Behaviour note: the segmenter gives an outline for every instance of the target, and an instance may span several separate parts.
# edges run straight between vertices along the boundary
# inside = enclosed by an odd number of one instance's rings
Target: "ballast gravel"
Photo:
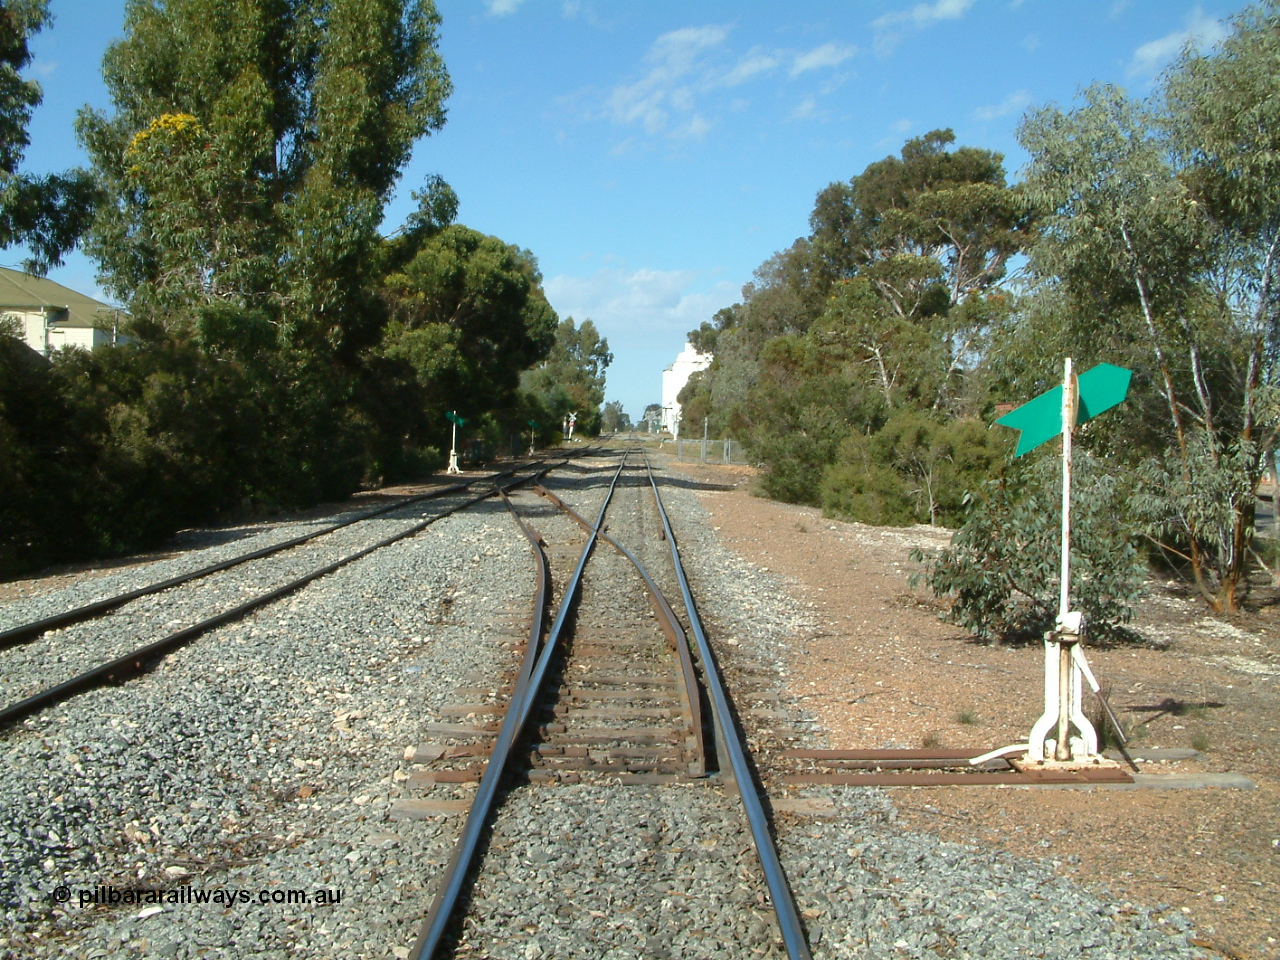
[[[3,899],[0,957],[228,956],[388,956],[420,917],[431,890],[412,881],[448,855],[439,826],[427,821],[399,834],[387,821],[388,808],[406,778],[404,752],[469,674],[493,676],[510,655],[488,624],[498,615],[527,612],[528,547],[497,501],[489,501],[357,562],[173,654],[156,672],[117,688],[92,691],[33,718],[0,738],[0,895]],[[93,893],[161,890],[179,900],[198,891],[214,902],[94,905]],[[342,900],[329,906],[313,902],[321,891]],[[280,904],[274,900],[305,895],[310,903]],[[55,902],[59,886],[71,891],[69,903]]]
[[[234,552],[225,545],[196,551],[198,564],[189,555],[158,562],[132,573],[132,581],[122,583],[119,576],[82,582],[56,595],[40,595],[0,607],[0,627],[26,623],[145,585],[155,584],[229,558],[267,548],[302,535],[321,534],[310,541],[128,602],[103,618],[76,623],[52,631],[3,652],[4,671],[0,676],[0,704],[14,703],[40,690],[190,626],[211,615],[235,607],[399,533],[475,495],[461,492],[418,502],[326,533],[334,523],[368,511],[345,511],[337,517],[307,524],[280,524],[244,539]]]
[[[1092,958],[1110,960],[1206,958],[1191,942],[1193,930],[1182,917],[1126,901],[1115,901],[1056,874],[1050,862],[939,842],[933,836],[902,830],[887,792],[868,788],[803,788],[790,796],[833,803],[832,816],[778,817],[775,824],[779,852],[805,923],[814,957],[996,958]],[[663,499],[671,518],[700,613],[727,675],[784,678],[783,650],[816,630],[812,613],[788,594],[787,584],[765,568],[749,562],[721,547],[685,476],[676,474],[676,481],[663,487]],[[763,730],[747,716],[745,735],[752,745],[824,747],[800,704],[787,702],[795,732],[781,745],[776,730]]]
[[[393,801],[412,795],[405,747],[424,741],[445,706],[474,699],[464,690],[514,669],[533,576],[526,543],[497,501],[488,501],[339,571],[172,655],[157,671],[120,687],[87,692],[0,735],[0,959],[132,957],[393,958],[406,956],[461,827],[461,817],[400,821],[389,817]],[[490,843],[493,869],[478,879],[455,955],[503,958],[727,958],[782,955],[733,792],[711,783],[626,789],[581,785],[514,787]],[[832,801],[834,816],[776,818],[777,838],[815,957],[1095,958],[1200,957],[1176,916],[1165,922],[1141,905],[1117,903],[1055,875],[1051,863],[944,844],[901,829],[883,791],[808,788],[803,795]],[[710,635],[729,677],[767,677],[788,642],[812,629],[809,613],[785,597],[785,584],[720,548],[701,507],[680,482],[662,489]],[[553,486],[589,517],[605,472],[601,461],[584,461]],[[612,879],[628,869],[653,880],[649,896],[620,891]],[[800,742],[819,747],[798,704],[785,704]],[[136,902],[94,905],[114,891]],[[137,902],[140,891],[159,891],[162,903]],[[750,741],[770,738],[748,718]]]

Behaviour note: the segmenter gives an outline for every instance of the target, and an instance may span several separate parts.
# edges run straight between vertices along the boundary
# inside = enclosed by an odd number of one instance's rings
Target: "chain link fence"
[[[665,442],[664,447],[669,450],[673,449],[677,460],[697,460],[702,462],[747,465],[752,465],[756,462],[747,455],[746,447],[738,441],[730,439],[681,439]]]

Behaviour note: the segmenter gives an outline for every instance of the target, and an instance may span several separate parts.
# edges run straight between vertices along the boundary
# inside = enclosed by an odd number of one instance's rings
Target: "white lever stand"
[[[456,446],[456,440],[457,426],[455,422],[453,426],[449,464],[447,471],[448,474],[461,474],[458,464]]]
[[[1027,760],[1031,762],[1094,762],[1098,756],[1098,739],[1096,730],[1082,712],[1082,675],[1088,668],[1080,648],[1084,630],[1084,616],[1076,610],[1057,617],[1057,628],[1045,636],[1045,711],[1033,726],[1029,736]]]
[[[1082,679],[1097,694],[1100,688],[1083,654],[1084,617],[1080,612],[1073,611],[1057,618],[1057,628],[1045,635],[1045,710],[1033,726],[1027,743],[1010,745],[972,759],[968,762],[976,767],[996,758],[1022,754],[1021,760],[1009,759],[1012,764],[1074,766],[1112,766],[1114,762],[1099,756],[1097,731],[1082,711]]]
[[[1025,752],[1022,764],[1096,765],[1110,763],[1099,756],[1097,732],[1083,713],[1081,706],[1081,679],[1086,676],[1093,692],[1100,691],[1081,650],[1085,627],[1083,613],[1070,610],[1070,520],[1072,441],[1077,418],[1078,384],[1072,369],[1072,359],[1064,360],[1061,421],[1063,441],[1062,456],[1063,465],[1060,599],[1055,629],[1045,634],[1045,711],[1033,726],[1027,744],[1014,744],[971,759],[968,763],[977,766],[997,758]]]

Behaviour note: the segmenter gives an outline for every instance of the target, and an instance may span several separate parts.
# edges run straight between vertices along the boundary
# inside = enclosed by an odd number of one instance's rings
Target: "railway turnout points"
[[[541,510],[538,535],[518,516],[540,512],[524,493],[510,502],[533,547],[539,571],[545,562],[543,548],[553,521],[577,550],[560,548],[552,555],[553,580],[560,584],[556,616],[544,636],[539,628],[547,615],[536,602],[517,677],[508,687],[500,727],[465,731],[476,738],[497,734],[491,750],[460,744],[424,744],[412,756],[444,764],[417,777],[416,784],[450,784],[477,777],[479,785],[439,891],[410,955],[418,960],[441,956],[486,956],[512,934],[483,929],[493,918],[467,913],[467,903],[490,898],[490,886],[511,869],[494,867],[540,836],[546,845],[539,857],[553,856],[584,889],[610,889],[607,902],[657,900],[647,911],[636,908],[633,933],[656,946],[672,936],[670,900],[660,894],[697,861],[684,844],[654,848],[654,811],[684,811],[692,823],[722,822],[726,838],[702,837],[700,845],[732,850],[727,876],[755,873],[761,902],[772,905],[774,937],[750,908],[742,913],[765,950],[783,949],[789,958],[810,957],[796,907],[777,855],[680,559],[652,471],[628,470],[625,456],[595,504],[595,521],[588,521],[562,497],[542,486],[535,490],[577,529]],[[699,641],[700,677],[676,611],[636,553],[662,557],[669,547],[667,579],[679,585],[684,614]],[[574,845],[575,819],[605,816],[619,824],[609,852]],[[595,792],[552,802],[557,814],[538,814],[538,827],[508,834],[508,825],[523,805],[544,810],[552,786],[559,792],[579,786]],[[399,803],[399,816],[410,817],[450,811],[426,799]],[[724,779],[694,796],[688,792],[719,764],[708,756],[728,756]],[[569,911],[587,932],[607,914],[587,908]],[[671,859],[669,879],[637,867],[659,855]],[[495,712],[487,704],[458,707],[470,719]],[[638,802],[647,813],[630,823],[619,809]],[[450,769],[447,763],[487,754],[481,763]],[[736,807],[746,823],[725,816]],[[720,751],[708,749],[715,729]],[[613,551],[594,550],[602,538]],[[616,491],[623,503],[609,510]]]

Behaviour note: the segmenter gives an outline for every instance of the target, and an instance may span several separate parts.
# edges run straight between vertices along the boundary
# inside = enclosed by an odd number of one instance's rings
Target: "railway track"
[[[653,474],[642,461],[628,468],[625,455],[603,491],[579,497],[583,513],[544,486],[512,497],[507,503],[530,541],[540,583],[518,672],[502,689],[502,703],[459,704],[451,711],[470,720],[502,714],[501,723],[437,728],[443,739],[417,746],[414,757],[431,765],[413,779],[422,788],[479,781],[455,850],[410,956],[419,959],[500,955],[522,939],[519,931],[505,930],[489,909],[467,915],[467,902],[494,903],[512,869],[492,862],[551,857],[564,864],[569,891],[608,889],[605,902],[628,904],[612,911],[586,905],[569,908],[561,921],[581,927],[584,938],[604,919],[659,951],[679,937],[739,937],[726,931],[679,931],[672,893],[682,897],[690,868],[719,879],[704,895],[722,898],[749,879],[757,894],[738,909],[756,942],[752,952],[803,959],[811,956],[731,709],[697,611]],[[607,856],[573,845],[574,823],[608,816],[626,856]],[[697,670],[685,629],[657,579],[679,585],[676,600],[699,645]],[[401,801],[399,816],[410,817],[443,809],[429,799]],[[684,844],[720,851],[714,867]],[[636,555],[666,563],[656,580]],[[695,841],[673,824],[708,825]],[[555,616],[548,618],[549,583],[559,584]],[[681,837],[664,845],[665,832]]]
[[[985,956],[1073,956],[1096,936],[1101,907],[1046,870],[952,850],[935,854],[935,841],[902,835],[884,793],[840,787],[885,759],[828,755],[787,682],[783,649],[808,621],[776,584],[718,546],[691,494],[655,475],[675,514],[665,518],[643,460],[600,457],[578,455],[549,475],[429,522],[430,536],[406,536],[220,628],[137,681],[87,694],[0,733],[0,960],[51,960],[56,956],[348,956],[523,960],[554,957],[775,958],[946,954],[961,944]],[[82,900],[103,887],[150,894],[241,892],[253,905],[226,910],[188,898],[159,911]],[[161,628],[180,616],[163,593],[131,601],[113,614],[8,649],[0,657],[99,629],[150,600]],[[1115,956],[1170,956],[1161,932],[1116,913]],[[371,520],[390,537],[484,490],[474,487]],[[342,900],[294,907],[258,897],[322,890]],[[699,565],[691,585],[673,548],[681,536]],[[1036,899],[1046,923],[1026,923],[1027,901]],[[274,587],[249,582],[242,603]],[[709,631],[697,615],[700,598],[715,622]]]
[[[544,475],[555,466],[538,461],[400,498],[389,504],[343,516],[316,529],[140,587],[133,588],[52,614],[11,625],[0,631],[0,726],[11,724],[94,686],[122,681],[151,669],[171,652],[216,628],[240,619],[369,554],[417,534],[443,518],[505,490],[519,487]]]

